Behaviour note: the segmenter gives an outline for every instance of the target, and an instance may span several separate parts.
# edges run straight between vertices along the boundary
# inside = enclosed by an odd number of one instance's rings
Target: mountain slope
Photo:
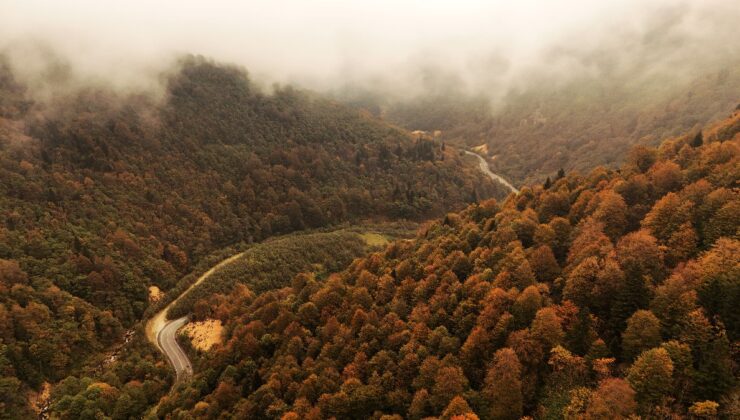
[[[43,380],[59,380],[78,367],[84,358],[121,339],[124,329],[139,320],[149,304],[147,286],[169,289],[204,256],[224,246],[261,240],[276,234],[358,220],[424,219],[494,193],[496,186],[452,151],[442,152],[430,142],[414,142],[402,131],[309,93],[279,87],[271,96],[260,92],[240,69],[193,57],[184,59],[168,78],[162,98],[147,94],[123,94],[87,86],[40,102],[16,80],[7,64],[0,66],[0,306],[2,325],[0,360],[4,375],[37,387]]]
[[[560,168],[586,173],[598,165],[618,167],[632,146],[638,144],[657,146],[662,139],[698,129],[705,124],[725,118],[729,110],[736,106],[740,88],[740,76],[737,59],[727,58],[720,63],[707,63],[705,68],[692,71],[681,69],[674,72],[665,69],[649,72],[647,64],[620,71],[615,70],[608,64],[598,70],[566,79],[533,75],[522,87],[487,93],[499,99],[491,101],[482,90],[474,98],[444,90],[424,96],[392,100],[365,92],[348,90],[336,95],[353,106],[372,110],[392,123],[414,130],[442,130],[445,141],[474,147],[485,144],[490,156],[494,157],[493,170],[518,185],[544,181],[548,176],[553,177]]]
[[[157,415],[212,418],[380,418],[384,415],[410,417],[518,418],[524,414],[544,418],[579,417],[678,416],[738,413],[737,367],[731,356],[740,339],[740,325],[734,304],[740,296],[740,218],[740,111],[729,119],[704,129],[701,136],[686,135],[664,141],[658,148],[636,147],[618,172],[599,167],[586,176],[569,174],[548,187],[527,187],[501,204],[487,200],[424,227],[414,241],[397,242],[321,282],[308,275],[298,275],[289,287],[257,295],[245,289],[210,299],[219,306],[201,305],[196,318],[215,318],[225,323],[226,341],[203,360],[192,383],[164,400]]]

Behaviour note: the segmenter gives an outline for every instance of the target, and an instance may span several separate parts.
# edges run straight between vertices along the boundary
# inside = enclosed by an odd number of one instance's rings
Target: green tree
[[[690,143],[691,147],[696,148],[700,147],[703,143],[703,135],[701,131],[699,131],[693,138]]]
[[[740,254],[740,241],[731,239],[720,239],[710,251],[700,259],[699,263],[701,268],[701,283],[698,290],[699,302],[707,311],[709,315],[718,315],[726,327],[728,335],[733,340],[740,338],[740,314],[737,308],[737,304],[740,300],[740,266],[736,257]]]
[[[622,336],[622,347],[623,355],[626,360],[632,360],[645,350],[659,346],[661,342],[660,326],[660,322],[656,316],[648,310],[637,310],[627,321],[627,327]]]
[[[674,367],[673,363],[667,351],[663,348],[654,348],[644,352],[639,356],[628,370],[627,379],[630,384],[637,394],[637,399],[641,406],[642,412],[647,412],[657,404],[659,404],[670,394],[672,387],[672,378]]]

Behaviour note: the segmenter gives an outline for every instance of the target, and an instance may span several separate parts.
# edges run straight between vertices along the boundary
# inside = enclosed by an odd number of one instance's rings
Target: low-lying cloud
[[[25,0],[0,3],[0,50],[10,57],[15,71],[28,80],[59,73],[80,80],[109,83],[121,88],[147,88],[157,85],[157,78],[179,55],[193,53],[245,66],[260,83],[291,83],[325,92],[349,85],[402,95],[453,88],[468,93],[482,93],[493,96],[541,76],[563,81],[578,74],[611,75],[626,71],[692,71],[738,55],[740,3],[734,0],[630,0],[605,2],[586,0],[533,1],[312,1],[296,0],[248,1],[140,1],[110,2],[71,0],[60,2]]]

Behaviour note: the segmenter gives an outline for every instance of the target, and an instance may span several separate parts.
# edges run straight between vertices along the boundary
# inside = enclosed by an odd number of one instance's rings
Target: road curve
[[[179,296],[148,320],[145,329],[148,340],[154,345],[164,354],[175,371],[177,381],[182,381],[192,375],[192,366],[185,353],[179,345],[176,340],[177,331],[189,321],[187,316],[172,320],[167,320],[167,312],[173,307],[176,302],[220,268],[231,263],[243,255],[243,253],[239,253],[220,262],[211,268],[202,275]]]
[[[479,160],[479,167],[482,172],[488,176],[493,180],[503,185],[513,192],[518,194],[520,191],[505,179],[499,175],[491,171],[487,161],[483,157],[476,153],[465,150],[464,151],[466,154],[474,156]]]
[[[187,316],[172,320],[167,320],[167,312],[177,301],[220,268],[238,259],[244,253],[239,253],[220,262],[207,271],[202,275],[178,297],[147,321],[146,328],[146,334],[149,341],[154,345],[165,355],[175,371],[177,381],[182,381],[192,375],[192,366],[187,356],[176,340],[177,331],[189,321]],[[479,160],[479,167],[481,171],[495,181],[500,183],[516,194],[520,191],[501,176],[491,171],[486,160],[479,154],[464,150],[466,154],[474,156]]]
[[[186,354],[178,344],[176,340],[176,334],[179,329],[188,322],[188,317],[186,316],[170,321],[168,321],[157,336],[157,342],[161,350],[166,356],[173,367],[176,373],[177,380],[180,381],[192,375],[192,366]]]

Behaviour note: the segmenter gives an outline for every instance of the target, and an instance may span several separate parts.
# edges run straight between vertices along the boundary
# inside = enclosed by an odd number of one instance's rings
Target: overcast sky
[[[34,58],[39,45],[46,45],[70,63],[77,74],[123,84],[142,83],[146,76],[156,74],[179,54],[194,53],[245,66],[255,78],[263,82],[292,82],[318,90],[334,88],[345,83],[384,82],[391,86],[409,84],[425,68],[445,71],[469,89],[511,84],[535,68],[565,75],[597,65],[583,57],[601,49],[617,57],[609,65],[619,66],[635,57],[674,64],[690,56],[708,57],[735,54],[740,47],[740,0],[594,0],[416,1],[390,0],[340,1],[278,0],[260,1],[160,1],[0,0],[0,49],[11,55],[16,67],[35,72]]]

